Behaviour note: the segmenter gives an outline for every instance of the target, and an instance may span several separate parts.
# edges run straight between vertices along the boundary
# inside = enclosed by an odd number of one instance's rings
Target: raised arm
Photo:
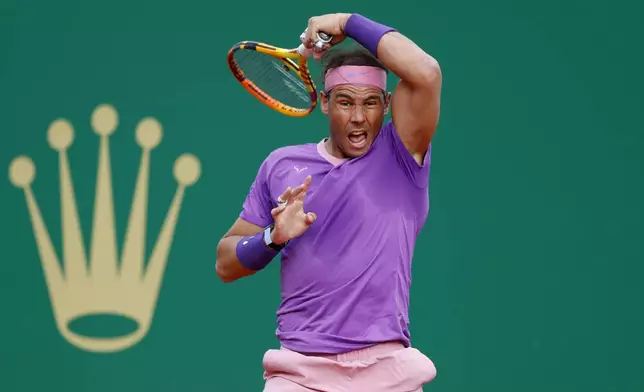
[[[374,54],[389,70],[399,77],[400,81],[392,96],[391,107],[393,122],[401,140],[417,162],[421,164],[428,149],[437,127],[440,109],[440,96],[442,84],[442,74],[438,61],[409,39],[394,29],[371,20],[359,14],[339,13],[310,18],[308,28],[307,45],[311,46],[318,31],[325,30],[334,35],[339,33],[338,37],[334,38],[333,45],[346,37],[350,37]]]
[[[396,32],[392,32],[385,35],[378,46],[378,56],[385,65],[401,79],[393,93],[391,103],[391,113],[393,122],[400,137],[409,152],[419,164],[422,162],[437,128],[440,110],[440,95],[442,83],[442,74],[437,61],[401,34]]]
[[[400,81],[393,94],[391,103],[392,119],[399,136],[416,161],[420,164],[428,148],[437,127],[440,109],[440,95],[442,83],[442,74],[438,62],[431,56],[404,35],[390,27],[383,25],[357,14],[350,14],[346,19],[343,30],[347,36],[351,37],[371,51],[388,69],[399,77]]]

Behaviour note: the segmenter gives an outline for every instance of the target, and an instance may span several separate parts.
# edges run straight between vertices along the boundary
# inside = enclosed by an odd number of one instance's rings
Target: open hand
[[[293,189],[289,186],[279,198],[279,200],[285,203],[278,206],[271,211],[274,221],[274,228],[271,235],[273,243],[282,244],[303,234],[308,228],[317,218],[316,214],[312,212],[305,213],[303,205],[306,194],[312,179],[310,175],[305,178],[304,183]]]

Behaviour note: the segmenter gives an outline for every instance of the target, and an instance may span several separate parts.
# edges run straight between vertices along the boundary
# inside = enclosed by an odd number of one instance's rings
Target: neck
[[[324,144],[327,151],[330,155],[336,158],[341,159],[347,159],[337,146],[333,141],[333,139],[329,136],[325,142]]]

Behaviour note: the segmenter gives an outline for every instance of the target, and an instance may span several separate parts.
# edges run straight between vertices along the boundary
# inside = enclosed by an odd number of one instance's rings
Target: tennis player
[[[341,52],[327,47],[313,57],[325,61],[325,83],[320,99],[321,110],[329,119],[330,135],[317,143],[288,146],[274,150],[263,162],[244,202],[240,216],[218,244],[216,272],[224,282],[231,282],[262,270],[281,252],[281,303],[277,312],[277,337],[281,345],[266,352],[263,359],[265,392],[325,391],[334,392],[417,392],[437,375],[435,366],[429,358],[411,346],[409,328],[411,265],[416,240],[427,218],[429,206],[430,143],[438,124],[442,78],[438,62],[397,30],[356,14],[336,13],[311,18],[301,42],[313,49],[318,31],[334,35],[333,46],[349,37],[359,44],[358,50]],[[387,92],[387,77],[390,70],[401,79],[392,95]],[[391,108],[391,121],[383,121]]]

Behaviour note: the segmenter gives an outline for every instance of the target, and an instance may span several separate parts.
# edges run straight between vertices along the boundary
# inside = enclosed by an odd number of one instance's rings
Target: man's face
[[[384,117],[388,113],[389,96],[376,87],[347,85],[341,85],[336,87],[326,96],[322,93],[321,102],[321,109],[330,118],[330,131],[332,144],[335,154],[339,153],[345,158],[354,158],[363,155],[369,148],[377,137],[383,123]]]

